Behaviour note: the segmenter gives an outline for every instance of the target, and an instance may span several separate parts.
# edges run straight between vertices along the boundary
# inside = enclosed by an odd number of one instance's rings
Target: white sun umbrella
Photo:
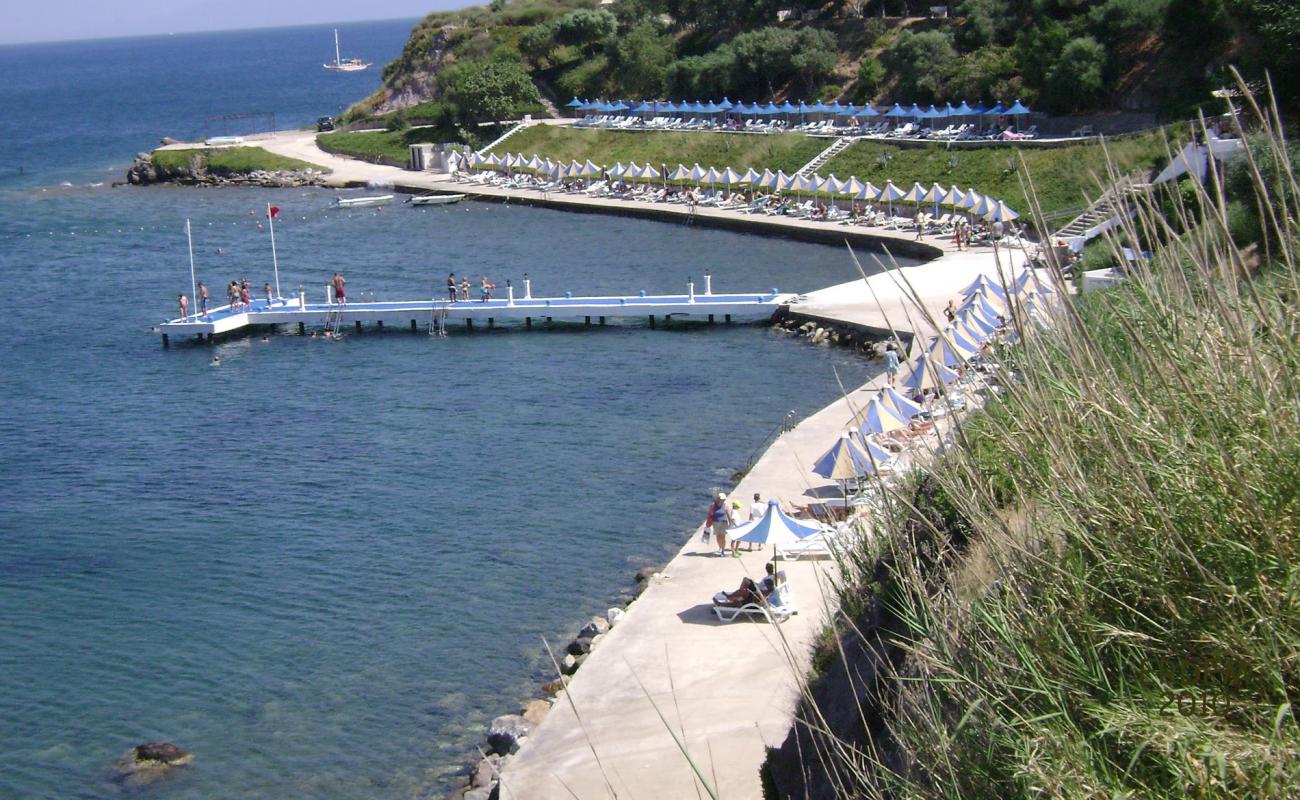
[[[501,160],[500,166],[507,167],[507,168],[514,167],[518,162],[515,155],[511,154],[506,154]]]
[[[721,174],[720,178],[720,182],[728,186],[733,186],[740,183],[749,181],[748,177],[739,174],[735,170],[728,166],[724,170]],[[748,172],[753,173],[752,169]]]
[[[740,178],[740,182],[749,183],[757,186],[761,177],[751,166]]]
[[[815,174],[812,176],[799,176],[798,181],[798,188],[802,191],[807,191],[811,193],[821,191],[826,181]]]
[[[961,207],[961,203],[965,200],[965,194],[961,192],[959,188],[954,185],[944,195],[940,202],[956,209]]]
[[[996,333],[996,326],[980,315],[971,310],[968,310],[957,315],[958,321],[966,326],[968,330],[976,332],[983,336],[985,340]]]
[[[1009,303],[1007,299],[994,293],[986,287],[965,298],[962,308],[974,301],[986,310],[995,314],[1003,314],[1009,309]]]
[[[616,162],[615,166],[608,170],[608,174],[613,177],[622,178],[628,169],[620,162]]]
[[[899,393],[892,387],[885,386],[878,394],[880,401],[904,419],[909,420],[918,415],[924,413],[924,409]]]
[[[587,160],[583,167],[583,174],[588,177],[595,177],[600,175],[605,170],[602,166],[594,164],[591,160]]]
[[[964,364],[974,355],[974,351],[957,345],[950,336],[944,335],[935,338],[928,348],[926,354],[937,362],[951,368]]]
[[[494,167],[498,167],[502,165],[504,159],[500,156],[496,154],[491,154],[487,160],[487,165]]]
[[[968,212],[973,214],[975,209],[982,199],[982,196],[973,190],[973,188],[968,188],[964,198],[961,202],[958,207]]]
[[[1008,206],[1003,201],[999,200],[993,203],[991,207],[984,216],[988,221],[996,221],[1007,222],[1018,218],[1020,215]]]
[[[583,165],[575,160],[573,160],[566,165],[568,175],[575,177],[581,176],[583,168]]]
[[[473,168],[477,168],[483,160],[483,157],[476,152],[470,154],[467,161],[469,167]]]
[[[957,381],[960,376],[954,371],[924,354],[911,363],[910,373],[903,383],[903,387],[911,392],[918,393],[926,389],[937,389]]]
[[[1001,298],[1005,298],[1006,292],[1003,287],[989,278],[987,274],[981,273],[975,280],[961,291],[962,296],[967,299],[982,290],[985,290]]]
[[[982,218],[986,216],[995,202],[993,199],[987,196],[981,196],[979,200],[971,210],[973,214]]]
[[[927,190],[917,181],[902,198],[907,203],[919,204],[925,201]]]
[[[893,455],[871,439],[864,435],[860,428],[850,432],[850,436],[854,439],[854,443],[874,462],[875,469],[869,474],[877,474],[882,470],[890,467]]]
[[[711,185],[721,182],[722,175],[715,167],[711,167],[704,173],[703,180]]]
[[[696,162],[690,171],[689,176],[690,179],[697,182],[703,180],[708,172],[697,163]]]
[[[833,446],[814,463],[813,472],[820,476],[841,482],[846,510],[849,504],[848,483],[862,477],[876,473],[878,468],[847,432],[842,434]]]
[[[855,195],[855,199],[862,200],[867,200],[874,201],[879,199],[882,195],[882,190],[870,182],[867,182],[859,192]]]
[[[785,175],[783,171],[778,171],[777,177],[778,179],[778,188],[783,191],[797,191],[798,187],[799,176],[796,175],[792,176]]]
[[[887,181],[886,185],[880,190],[879,199],[884,200],[889,204],[889,208],[890,216],[893,217],[893,210],[892,205],[893,201],[903,198],[904,192],[894,185],[891,181]]]
[[[648,163],[642,169],[640,177],[642,177],[649,180],[661,177],[661,172]]]
[[[908,428],[909,424],[901,415],[881,402],[877,397],[873,397],[865,406],[860,414],[859,427],[865,435],[887,433]]]
[[[933,204],[933,212],[934,216],[938,217],[938,206],[942,199],[946,195],[946,191],[939,183],[934,183],[926,192],[922,201]]]
[[[757,182],[757,186],[770,191],[778,188],[779,184],[779,180],[778,176],[770,171],[770,169],[765,169]]]
[[[1035,271],[1025,268],[1017,278],[1015,282],[1015,287],[1018,292],[1023,294],[1028,293],[1048,294],[1056,292],[1048,284],[1048,282],[1039,278]]]
[[[1006,313],[1002,311],[997,311],[978,296],[966,302],[958,309],[957,314],[971,313],[978,315],[981,320],[995,329],[1001,325],[999,317],[1005,317]]]
[[[538,155],[534,154],[531,159],[527,162],[527,166],[531,169],[535,171],[542,169],[544,162]]]
[[[851,176],[849,180],[845,182],[843,192],[856,198],[863,199],[858,197],[866,187],[856,176]]]
[[[634,162],[630,162],[630,163],[624,176],[634,180],[643,177],[643,168]]]
[[[838,179],[832,174],[826,179],[825,191],[835,194],[842,194],[846,192],[847,182]]]
[[[680,182],[690,179],[691,171],[680,163],[671,173],[667,178],[671,180]]]
[[[979,343],[970,339],[954,325],[949,325],[944,330],[944,336],[950,340],[956,348],[967,351],[973,355],[979,352]]]
[[[978,347],[985,343],[991,335],[986,328],[973,325],[967,320],[971,319],[971,315],[962,315],[955,318],[951,326],[960,337]]]
[[[776,499],[771,499],[763,516],[728,531],[727,538],[733,541],[741,541],[759,544],[771,544],[777,546],[791,544],[823,531],[825,527],[816,523],[810,523],[790,518],[782,512]]]

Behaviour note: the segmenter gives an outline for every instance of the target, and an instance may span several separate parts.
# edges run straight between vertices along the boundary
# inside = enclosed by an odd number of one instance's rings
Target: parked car
[[[318,118],[317,123],[317,131],[322,132],[331,131],[335,129],[335,123],[333,118],[329,116],[323,116]]]

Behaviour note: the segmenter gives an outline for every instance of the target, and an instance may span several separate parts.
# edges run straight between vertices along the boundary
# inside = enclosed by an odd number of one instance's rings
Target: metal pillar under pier
[[[656,325],[655,315],[649,315],[648,319],[649,321],[649,326],[651,329],[655,329]]]
[[[410,327],[413,333],[418,331],[417,322],[414,318],[410,322]]]
[[[601,315],[598,319],[599,323],[599,325],[604,326],[606,323],[606,317]]]
[[[168,334],[162,334],[162,344],[165,349],[169,348],[169,338]]]
[[[708,323],[710,324],[714,324],[715,320],[715,315],[709,313],[708,318]]]
[[[526,329],[532,329],[532,317],[525,317],[525,325]]]
[[[298,331],[299,335],[305,335],[305,323],[299,320],[298,325]]]
[[[377,328],[381,329],[385,326],[384,325],[382,320],[376,320],[376,324]]]
[[[726,314],[725,316],[725,320],[726,324],[731,324],[732,320],[731,314]]]
[[[473,329],[473,322],[472,318],[466,317],[466,327],[467,331],[472,333]]]
[[[494,328],[494,319],[493,317],[489,317],[487,321],[489,330]]]
[[[359,320],[355,320],[355,330],[358,334],[362,332],[362,322]]]
[[[591,321],[591,317],[586,315],[584,323],[586,327],[590,327],[592,323]]]

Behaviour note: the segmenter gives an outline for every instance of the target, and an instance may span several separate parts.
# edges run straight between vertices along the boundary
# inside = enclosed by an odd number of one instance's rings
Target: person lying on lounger
[[[765,564],[766,576],[758,583],[747,577],[743,578],[739,588],[733,592],[718,592],[713,599],[716,606],[739,607],[750,604],[765,605],[763,604],[781,605],[780,589],[785,585],[785,573],[777,573],[772,562]]]

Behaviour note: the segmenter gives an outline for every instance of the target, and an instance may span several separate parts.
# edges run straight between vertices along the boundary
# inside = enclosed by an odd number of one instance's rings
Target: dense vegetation
[[[240,175],[255,171],[293,171],[314,170],[318,172],[330,172],[326,168],[301,160],[272,153],[260,147],[231,147],[212,149],[175,149],[154,151],[151,156],[155,166],[163,170],[181,170],[198,166],[215,175]]]
[[[1228,83],[1225,65],[1232,60],[1253,80],[1272,69],[1283,101],[1295,101],[1300,57],[1292,44],[1300,35],[1300,9],[1288,0],[953,0],[949,19],[928,19],[929,0],[623,0],[606,7],[590,0],[493,0],[487,6],[431,14],[415,27],[402,55],[384,69],[385,87],[349,112],[350,120],[425,102],[426,117],[445,130],[542,111],[546,97],[560,105],[571,96],[764,99],[786,97],[931,103],[1020,98],[1029,105],[1054,113],[1125,106],[1183,116],[1210,99],[1209,90]]]
[[[1001,398],[955,432],[959,443],[923,479],[892,494],[873,539],[848,558],[840,628],[816,661],[821,673],[800,713],[803,721],[773,761],[774,777],[789,796],[930,798],[1133,797],[1292,797],[1300,780],[1300,736],[1295,703],[1300,690],[1300,343],[1296,171],[1276,128],[1257,135],[1248,158],[1231,167],[1226,194],[1194,187],[1146,203],[1135,221],[1106,242],[1114,256],[1125,241],[1151,246],[1155,255],[1117,289],[1069,299],[1049,332],[1017,318],[1024,337],[999,358],[1020,373]],[[1236,231],[1230,210],[1236,202],[1253,209],[1255,226]]]
[[[318,135],[316,139],[318,146],[327,152],[349,156],[375,163],[404,167],[410,162],[409,144],[446,141],[445,132],[436,128],[415,127],[384,131],[336,132]]]

